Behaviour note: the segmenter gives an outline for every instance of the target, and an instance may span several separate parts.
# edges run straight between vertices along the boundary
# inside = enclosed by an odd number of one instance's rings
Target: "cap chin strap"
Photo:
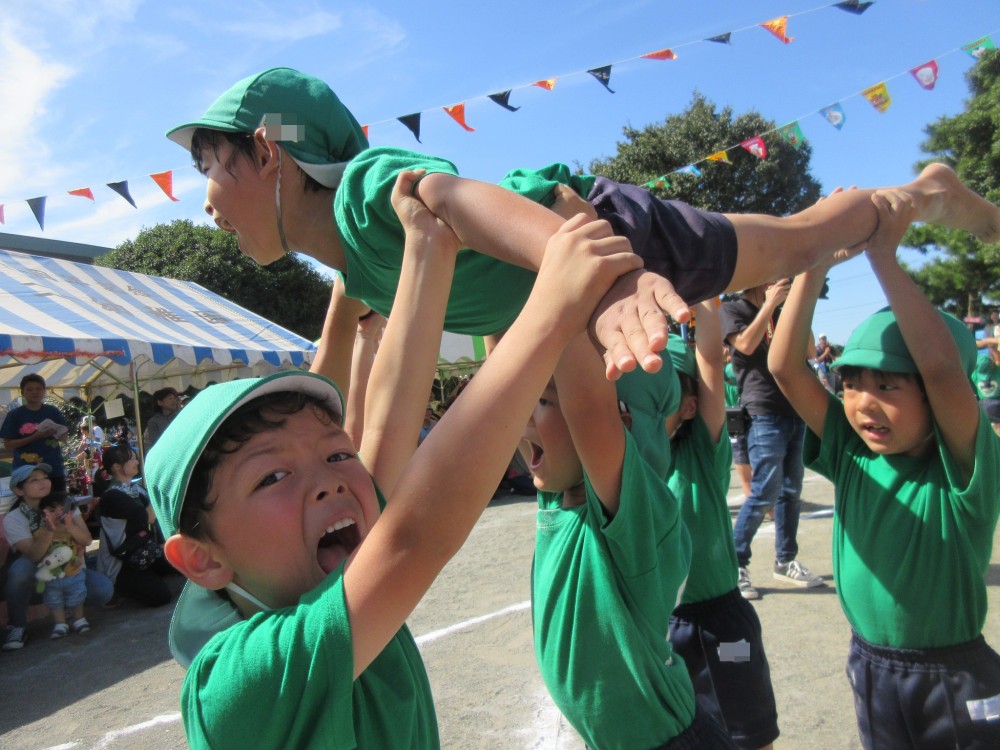
[[[273,608],[267,605],[244,589],[237,584],[230,582],[224,587],[229,591],[234,593],[242,597],[259,608],[262,611],[271,611]]]
[[[278,155],[278,170],[275,193],[276,223],[278,236],[282,246],[283,251],[286,255],[291,253],[286,237],[283,225],[281,202],[282,162],[282,149],[280,145],[277,145]]]

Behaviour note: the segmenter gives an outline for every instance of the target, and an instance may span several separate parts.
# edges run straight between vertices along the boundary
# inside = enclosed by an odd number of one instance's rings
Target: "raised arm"
[[[319,345],[316,354],[310,367],[310,372],[321,374],[334,381],[340,389],[346,401],[350,395],[352,358],[359,319],[370,310],[362,301],[346,297],[343,279],[339,275],[334,278],[331,290],[331,295]]]
[[[762,342],[774,313],[785,300],[789,292],[791,282],[787,279],[782,279],[769,286],[765,292],[765,296],[752,322],[743,330],[738,333],[730,335],[728,342],[738,351],[747,356],[751,355]]]
[[[598,300],[621,273],[634,270],[640,261],[604,222],[586,222],[585,216],[570,220],[549,244],[537,280],[524,309],[490,357],[408,463],[382,515],[365,540],[348,561],[344,579],[345,594],[352,627],[355,675],[363,671],[393,636],[447,562],[461,546],[489,500],[514,451],[528,417],[567,343],[583,329]],[[574,232],[586,233],[592,240],[582,244],[565,236]],[[401,301],[397,296],[393,318]]]
[[[896,189],[876,192],[871,198],[879,214],[879,228],[870,240],[866,253],[872,268],[889,302],[908,350],[921,376],[932,413],[946,447],[967,481],[971,477],[975,464],[975,443],[979,420],[979,406],[961,362],[958,349],[950,332],[938,313],[898,262],[896,252],[900,240],[916,214],[916,210],[909,195]]]
[[[701,302],[696,308],[696,346],[695,351],[698,370],[698,411],[708,430],[713,442],[717,442],[721,435],[726,418],[725,413],[725,393],[720,314],[716,298]]]

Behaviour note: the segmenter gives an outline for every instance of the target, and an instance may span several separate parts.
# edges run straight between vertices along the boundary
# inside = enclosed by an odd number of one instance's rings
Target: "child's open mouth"
[[[538,445],[532,442],[528,441],[531,451],[529,461],[529,468],[533,473],[539,466],[545,451]]]
[[[317,560],[322,570],[328,574],[337,569],[344,560],[351,554],[361,541],[360,532],[353,518],[344,518],[327,528],[318,545]]]

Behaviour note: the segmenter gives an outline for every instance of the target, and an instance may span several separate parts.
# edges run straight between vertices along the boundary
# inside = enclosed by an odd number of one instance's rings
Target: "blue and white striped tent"
[[[0,250],[0,404],[7,404],[18,395],[18,382],[28,371],[41,373],[50,389],[65,398],[76,396],[89,400],[99,396],[107,398],[139,389],[150,393],[169,384],[181,391],[190,385],[201,388],[209,383],[308,366],[316,350],[312,343],[192,282],[180,281]]]

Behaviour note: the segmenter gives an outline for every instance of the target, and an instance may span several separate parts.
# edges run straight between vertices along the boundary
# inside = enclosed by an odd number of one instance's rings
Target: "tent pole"
[[[140,466],[144,475],[145,455],[145,448],[143,440],[143,431],[140,411],[138,369],[133,359],[129,364],[130,377],[132,382],[132,390],[134,415],[137,433],[136,437],[138,449]]]

